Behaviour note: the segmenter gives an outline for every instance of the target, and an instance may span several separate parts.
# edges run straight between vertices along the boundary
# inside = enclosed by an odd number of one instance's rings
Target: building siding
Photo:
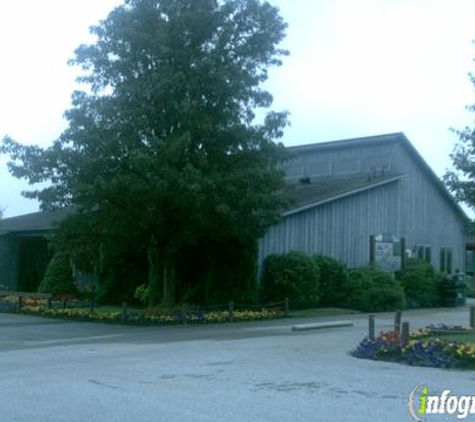
[[[329,255],[347,263],[351,268],[369,262],[369,233],[393,233],[397,231],[398,221],[396,198],[400,185],[400,181],[396,181],[387,186],[382,186],[344,198],[285,217],[282,223],[271,228],[267,234],[260,240],[260,261],[264,260],[267,255],[274,253],[283,253],[293,250]]]
[[[332,150],[328,148],[322,151],[306,151],[286,164],[296,174],[297,165],[302,166],[301,176],[311,178],[312,183],[317,183],[320,177],[315,170],[317,163],[325,169],[325,176],[339,177],[348,176],[350,171],[355,175],[376,175],[388,171],[404,174],[399,180],[320,205],[294,214],[287,215],[279,225],[272,227],[259,243],[259,275],[262,275],[262,263],[269,254],[278,254],[296,250],[312,254],[322,254],[331,256],[346,263],[350,267],[362,266],[369,262],[369,236],[386,233],[406,238],[406,248],[411,249],[418,245],[429,245],[431,249],[431,263],[438,269],[440,265],[440,247],[453,247],[453,268],[464,269],[464,242],[463,223],[461,217],[436,185],[432,177],[401,141]]]

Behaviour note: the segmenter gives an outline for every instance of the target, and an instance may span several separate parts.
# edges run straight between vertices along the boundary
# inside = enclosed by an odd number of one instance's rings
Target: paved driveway
[[[475,373],[410,367],[396,364],[374,362],[352,358],[348,353],[367,332],[367,316],[363,315],[314,319],[321,320],[353,319],[355,327],[303,333],[290,332],[290,327],[296,320],[283,320],[259,323],[194,327],[144,328],[86,323],[75,323],[16,315],[0,314],[0,421],[13,422],[204,421],[410,421],[407,406],[409,391],[418,384],[424,383],[434,390],[450,389],[457,394],[475,394]],[[428,322],[468,323],[468,308],[452,310],[428,310],[406,312],[405,317],[414,326],[425,326]],[[392,324],[392,314],[380,314],[377,320],[379,329],[386,329]],[[439,418],[429,415],[426,420],[449,420],[447,416]]]

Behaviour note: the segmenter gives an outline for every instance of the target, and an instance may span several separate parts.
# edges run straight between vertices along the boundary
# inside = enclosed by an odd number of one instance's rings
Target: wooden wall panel
[[[346,263],[350,267],[357,267],[369,263],[369,235],[387,233],[406,238],[406,247],[410,249],[419,244],[431,245],[432,251],[432,263],[438,270],[439,264],[440,247],[453,247],[453,268],[463,269],[464,259],[464,242],[463,225],[460,217],[427,172],[408,150],[402,141],[378,144],[357,147],[313,152],[307,151],[294,161],[310,168],[309,162],[328,162],[335,177],[336,163],[342,160],[358,160],[362,173],[366,172],[369,164],[389,162],[392,172],[405,174],[400,180],[285,217],[284,221],[278,226],[272,227],[260,242],[260,269],[266,256],[273,253],[283,253],[292,250],[299,250],[311,254],[318,253],[332,256]],[[312,183],[318,183],[317,177]]]

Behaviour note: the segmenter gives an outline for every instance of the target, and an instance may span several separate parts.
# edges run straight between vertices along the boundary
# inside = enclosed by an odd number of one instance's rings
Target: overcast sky
[[[472,126],[475,117],[465,111],[465,106],[475,102],[474,90],[467,73],[474,71],[475,7],[475,0],[271,0],[280,10],[289,27],[284,45],[291,53],[282,66],[272,71],[267,87],[274,96],[274,110],[290,110],[292,126],[286,130],[283,141],[287,146],[403,131],[439,176],[450,164],[449,155],[457,138],[447,129],[454,127]],[[93,41],[87,28],[105,16],[120,0],[17,0],[0,2],[0,137],[7,134],[25,144],[49,145],[66,127],[62,114],[68,107],[78,71],[66,64],[79,44]],[[25,182],[11,178],[6,169],[7,157],[0,157],[0,206],[4,206],[6,217],[38,210],[37,203],[21,198],[20,191],[28,187]]]

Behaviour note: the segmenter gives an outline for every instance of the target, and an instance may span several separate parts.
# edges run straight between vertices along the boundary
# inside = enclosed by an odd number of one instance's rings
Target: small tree
[[[53,297],[59,297],[67,295],[75,295],[76,291],[76,286],[74,285],[71,264],[69,255],[63,252],[57,252],[53,257],[47,268],[43,279],[38,288],[39,292],[51,293]]]

